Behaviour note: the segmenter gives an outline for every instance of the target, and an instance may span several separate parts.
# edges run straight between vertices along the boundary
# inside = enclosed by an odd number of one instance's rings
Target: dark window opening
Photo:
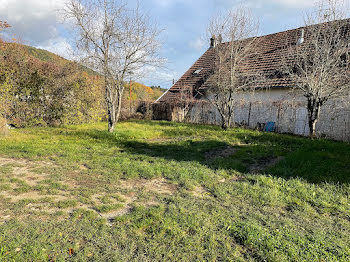
[[[192,92],[192,96],[197,99],[201,98],[203,95],[203,93],[200,89],[203,84],[204,84],[204,80],[202,79],[201,79],[197,81],[194,87]]]
[[[193,75],[197,75],[204,69],[202,68],[200,69],[198,69],[193,72]]]
[[[286,73],[284,73],[278,70],[275,71],[267,75],[269,76],[266,76],[270,79],[280,79],[285,78],[289,75]]]

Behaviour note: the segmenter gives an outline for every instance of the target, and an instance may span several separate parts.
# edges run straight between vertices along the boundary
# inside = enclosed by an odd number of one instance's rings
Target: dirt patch
[[[193,187],[195,188],[189,192],[191,192],[193,196],[200,198],[202,198],[209,197],[210,195],[209,191],[204,187],[202,186],[195,186],[197,187]]]
[[[85,164],[79,166],[80,170],[85,171],[85,170],[89,170],[90,168]]]
[[[196,186],[190,191],[189,192],[194,196],[200,198],[205,198],[210,197],[213,195],[203,186]],[[218,183],[233,182],[239,182],[246,181],[245,177],[233,176],[229,178],[222,178],[219,180],[217,180]]]
[[[21,167],[36,168],[46,166],[53,166],[55,165],[51,162],[45,161],[33,161],[25,159],[20,159],[6,158],[0,157],[0,166],[7,165],[11,165]]]
[[[46,198],[44,197],[49,197],[56,201],[69,199],[65,196],[61,195],[42,195],[35,191],[31,191],[31,192],[24,193],[17,195],[11,195],[7,194],[6,197],[10,199],[11,202],[17,202],[24,199],[39,200]]]
[[[117,217],[125,215],[131,212],[132,208],[133,207],[128,206],[119,210],[115,211],[109,213],[101,214],[101,217],[105,218],[109,221],[109,225],[111,225],[111,221],[112,223],[115,219]]]
[[[0,224],[2,224],[9,220],[10,218],[11,220],[11,216],[10,215],[6,215],[2,213],[0,213]]]
[[[210,162],[211,162],[219,158],[225,158],[233,155],[239,149],[235,148],[231,147],[232,146],[226,146],[228,147],[221,148],[206,152],[205,155],[206,160]]]
[[[139,204],[143,206],[148,207],[154,206],[160,203],[153,199],[148,201],[138,201],[137,192],[135,191],[140,191],[156,193],[163,194],[174,194],[177,190],[177,186],[173,184],[168,183],[165,179],[161,178],[158,178],[149,180],[145,179],[134,179],[124,180],[120,181],[119,187],[123,190],[127,190],[128,192],[123,194],[119,194],[123,200],[121,203],[125,206],[117,210],[106,213],[100,213],[100,216],[106,218],[109,224],[113,222],[116,217],[124,215],[130,212],[135,204]],[[102,195],[94,195],[94,200],[98,199]]]
[[[57,181],[50,179],[50,175],[44,172],[46,169],[48,173],[50,168],[58,167],[51,162],[43,161],[33,161],[25,159],[15,159],[0,157],[0,167],[5,167],[7,171],[3,176],[6,185],[10,185],[0,193],[0,197],[3,197],[10,205],[18,203],[23,200],[28,201],[28,205],[24,207],[30,211],[43,211],[51,213],[62,209],[59,208],[49,206],[56,202],[69,200],[69,197],[65,196],[67,193],[60,188],[54,188],[60,185]],[[54,182],[54,187],[50,189],[51,185],[46,184],[45,180]],[[47,201],[44,199],[52,199]]]
[[[240,182],[245,181],[247,180],[243,177],[238,176],[234,176],[229,179],[229,180],[235,182]]]
[[[141,205],[147,207],[158,205],[157,199],[154,197],[147,199],[139,198],[143,193],[158,194],[174,194],[177,190],[177,185],[169,183],[166,179],[161,178],[149,179],[135,179],[121,180],[119,184],[113,186],[113,190],[106,192],[102,187],[100,192],[96,187],[98,177],[83,174],[89,167],[85,165],[81,165],[79,169],[68,173],[58,180],[52,176],[51,168],[59,168],[54,164],[49,162],[39,161],[33,161],[25,159],[15,159],[0,157],[0,167],[3,167],[3,179],[2,181],[4,190],[0,194],[0,204],[4,205],[1,211],[10,210],[3,216],[19,216],[23,219],[29,215],[45,216],[49,216],[54,213],[60,211],[67,215],[77,209],[83,209],[92,211],[111,222],[117,217],[129,213],[135,205]],[[75,192],[81,187],[86,188],[94,188],[94,194],[89,196],[83,196],[82,201],[75,193],[73,197],[70,193]],[[108,212],[100,212],[102,207],[108,210],[110,204],[111,209],[116,208]],[[23,208],[18,206],[17,203],[24,204]],[[0,222],[8,220],[7,218],[1,220]]]
[[[20,179],[30,186],[34,186],[36,185],[47,177],[47,174],[43,173],[38,174],[38,172],[35,172],[35,169],[51,166],[51,167],[55,166],[51,163],[46,161],[31,161],[24,159],[18,159],[4,158],[0,157],[0,167],[3,166],[9,166],[11,169],[11,173],[7,175]]]
[[[278,156],[280,157],[264,159],[260,160],[252,165],[250,166],[249,171],[251,173],[258,173],[265,170],[266,169],[275,165],[280,162],[283,158],[282,156]]]
[[[99,213],[100,216],[107,219],[107,220],[110,226],[113,221],[114,221],[116,217],[122,216],[129,213],[132,209],[132,205],[137,199],[136,193],[132,192],[122,195],[120,193],[120,195],[124,201],[122,202],[124,206],[121,208],[117,210],[112,211],[107,213]]]
[[[143,179],[134,179],[124,180],[120,181],[120,187],[124,189],[131,190],[143,190],[147,192],[150,192],[164,194],[172,194],[177,191],[177,186],[173,184],[168,183],[165,179],[161,178],[156,178],[151,180]]]

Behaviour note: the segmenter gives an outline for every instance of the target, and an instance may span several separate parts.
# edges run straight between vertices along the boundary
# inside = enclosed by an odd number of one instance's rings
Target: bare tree
[[[105,80],[105,92],[108,116],[108,130],[112,133],[119,118],[124,87],[124,82],[132,74],[134,78],[139,74],[143,72],[145,67],[149,65],[157,65],[163,60],[158,57],[158,52],[160,45],[158,38],[161,32],[148,16],[142,13],[138,7],[134,9],[129,8],[127,4],[121,0],[69,0],[63,12],[67,20],[72,23],[77,31],[78,38],[76,43],[84,62],[90,67],[102,74]]]
[[[219,14],[212,17],[207,30],[209,35],[212,35],[211,44],[214,54],[214,58],[212,74],[204,84],[206,97],[213,106],[217,109],[221,116],[222,123],[221,125],[223,129],[229,128],[232,124],[231,122],[234,116],[234,111],[236,100],[236,94],[243,91],[246,91],[252,87],[252,83],[256,77],[257,71],[245,70],[244,68],[248,58],[253,56],[257,50],[257,40],[256,36],[258,32],[258,24],[249,11],[242,8],[230,11],[225,14]]]
[[[316,136],[316,125],[318,122],[322,106],[332,99],[338,101],[348,93],[350,89],[349,61],[350,19],[345,19],[344,8],[341,1],[335,0],[328,0],[320,3],[318,9],[312,13],[306,15],[305,21],[305,25],[300,32],[300,37],[296,45],[289,48],[289,52],[285,52],[285,57],[282,59],[284,68],[291,79],[295,89],[299,91],[307,100],[308,122],[310,136]]]
[[[10,25],[5,21],[1,21],[0,19],[0,31],[2,31],[2,30],[10,27]]]

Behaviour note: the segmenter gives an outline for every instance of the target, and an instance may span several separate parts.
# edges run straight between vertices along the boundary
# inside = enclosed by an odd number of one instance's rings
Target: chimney
[[[219,34],[218,39],[218,43],[221,44],[223,40],[222,34]]]
[[[212,48],[216,47],[217,42],[215,34],[214,36],[213,34],[210,40],[210,48]]]
[[[297,42],[297,45],[301,45],[304,41],[304,36],[305,32],[304,29],[301,29],[301,35]]]

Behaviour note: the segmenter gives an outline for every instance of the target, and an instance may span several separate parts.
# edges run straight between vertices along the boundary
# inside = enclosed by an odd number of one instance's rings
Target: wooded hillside
[[[106,114],[103,85],[103,78],[97,73],[90,69],[71,61],[65,59],[48,51],[15,43],[9,43],[0,41],[0,113],[8,122],[18,127],[33,126],[50,126],[91,122],[105,119]],[[124,119],[134,114],[140,101],[155,101],[164,91],[159,87],[151,88],[136,82],[125,83],[126,91],[123,100]]]

